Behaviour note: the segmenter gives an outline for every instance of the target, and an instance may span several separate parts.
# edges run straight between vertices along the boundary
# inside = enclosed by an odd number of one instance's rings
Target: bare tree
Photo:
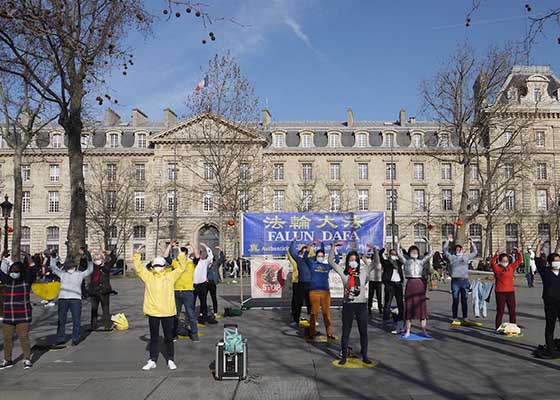
[[[312,179],[303,179],[300,184],[298,184],[296,190],[290,190],[287,196],[287,204],[289,209],[294,209],[299,212],[318,212],[324,210],[329,203],[329,194],[325,182],[320,178],[315,175]]]
[[[149,191],[151,200],[148,213],[151,219],[155,220],[156,228],[156,235],[154,243],[154,255],[160,254],[159,247],[160,231],[162,220],[167,214],[167,191],[170,187],[170,185],[166,185],[159,183],[154,183],[149,186]]]
[[[25,151],[32,142],[45,126],[55,119],[49,115],[49,105],[34,90],[25,80],[17,76],[0,73],[0,96],[2,121],[0,123],[0,135],[13,151],[14,212],[11,256],[15,260],[20,260],[22,216],[22,200],[23,196],[22,185],[22,163]]]

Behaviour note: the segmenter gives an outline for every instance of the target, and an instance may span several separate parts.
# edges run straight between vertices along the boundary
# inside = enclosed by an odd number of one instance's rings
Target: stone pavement
[[[142,314],[142,284],[136,279],[114,279],[113,286],[120,293],[112,298],[112,313],[124,312],[130,320],[130,331],[88,334],[80,345],[62,350],[44,352],[40,346],[35,347],[35,368],[24,372],[20,359],[14,368],[0,372],[0,400],[69,399],[87,400],[116,399],[122,400],[197,399],[278,399],[282,400],[349,399],[558,399],[560,390],[560,362],[534,359],[531,353],[535,346],[543,342],[544,323],[540,284],[529,290],[519,280],[517,290],[518,323],[523,327],[524,337],[509,339],[493,335],[494,300],[490,303],[489,316],[483,327],[451,327],[449,323],[450,296],[447,283],[429,294],[429,329],[435,340],[423,342],[404,342],[382,328],[378,314],[371,319],[369,334],[369,355],[380,363],[372,369],[341,369],[330,364],[338,353],[338,344],[309,344],[302,339],[301,333],[289,324],[288,309],[261,309],[255,306],[241,317],[221,320],[219,325],[201,328],[203,335],[199,343],[181,340],[175,344],[178,370],[170,372],[161,359],[156,370],[149,372],[140,371],[147,358],[147,320]],[[238,324],[249,342],[249,379],[242,382],[220,382],[213,379],[209,367],[213,360],[215,343],[222,335],[222,323],[230,320]],[[34,309],[33,342],[43,344],[52,339],[56,329],[56,308],[46,309],[37,305]],[[221,284],[220,308],[239,297],[239,285]],[[335,309],[332,318],[336,335],[341,331],[340,311]],[[351,342],[357,350],[359,346],[357,329],[354,325]],[[89,321],[89,304],[84,302],[83,322]],[[286,297],[281,303],[288,306],[290,301]],[[19,343],[14,354],[19,355]]]

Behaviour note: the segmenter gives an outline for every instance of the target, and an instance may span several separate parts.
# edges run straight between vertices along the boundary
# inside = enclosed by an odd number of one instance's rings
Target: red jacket
[[[516,260],[505,268],[498,264],[498,255],[494,256],[491,261],[491,266],[494,273],[496,284],[495,292],[514,292],[514,276],[515,270],[519,267],[523,260],[522,254],[518,250]]]

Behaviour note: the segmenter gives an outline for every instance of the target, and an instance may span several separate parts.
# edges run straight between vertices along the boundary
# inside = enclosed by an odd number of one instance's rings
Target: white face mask
[[[500,265],[505,268],[508,267],[509,263],[507,262],[501,262]]]
[[[325,261],[324,257],[317,257],[317,262],[320,263],[324,263]]]
[[[15,280],[19,279],[21,275],[20,272],[10,272],[9,276],[13,279]]]
[[[411,253],[410,256],[411,258],[416,259],[418,258],[418,253]]]
[[[67,272],[72,274],[73,273],[76,271],[76,268],[71,268],[67,270]]]
[[[551,268],[555,270],[559,270],[560,268],[560,261],[553,261],[551,264]]]
[[[102,264],[102,260],[96,260],[95,259],[94,264],[98,266]]]
[[[462,252],[457,252],[456,255],[460,257],[463,256],[464,253],[461,251]]]
[[[165,268],[161,266],[157,266],[153,268],[156,273],[161,273],[164,269]]]
[[[358,267],[358,262],[354,261],[350,261],[349,264],[350,267],[354,269]]]
[[[397,260],[399,259],[398,256],[392,255],[391,254],[391,259],[396,261]]]

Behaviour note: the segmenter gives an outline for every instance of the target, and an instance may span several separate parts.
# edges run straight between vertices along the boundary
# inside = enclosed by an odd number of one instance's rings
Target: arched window
[[[448,235],[455,235],[455,226],[452,224],[443,224],[441,227],[441,232],[442,246],[447,241]]]
[[[21,251],[25,252],[29,254],[30,253],[31,235],[31,228],[27,226],[22,226],[21,229]]]
[[[386,225],[386,243],[385,248],[389,249],[393,247],[392,243],[394,238],[395,244],[398,240],[399,232],[399,227],[396,223],[394,225],[390,223]]]
[[[50,226],[46,228],[46,246],[49,251],[55,251],[57,254],[59,250],[60,231],[59,227],[54,226]]]
[[[550,224],[545,223],[541,223],[539,224],[538,225],[538,239],[540,240],[544,240],[545,244],[543,248],[543,252],[546,254],[550,254],[551,229]]]
[[[514,247],[518,247],[518,224],[510,223],[509,223],[505,225],[505,227],[506,249],[507,249],[508,253],[511,252]]]
[[[477,248],[478,256],[482,256],[482,226],[483,225],[474,223],[469,225],[469,236]]]
[[[119,147],[120,143],[119,138],[119,134],[117,133],[112,133],[108,135],[109,143],[109,147],[114,148],[115,148]]]
[[[356,147],[363,148],[367,147],[368,145],[368,138],[367,134],[363,133],[360,133],[356,135]]]
[[[395,147],[396,145],[395,134],[391,132],[384,134],[384,142],[383,146],[386,147]]]
[[[439,147],[449,147],[450,145],[449,134],[447,133],[440,133],[439,136],[439,144],[438,142]]]
[[[419,224],[414,225],[414,244],[418,247],[420,251],[420,255],[423,255],[427,250],[427,244],[423,238],[427,235],[427,228],[425,224],[423,224],[419,223]]]
[[[285,138],[285,134],[280,132],[278,132],[273,134],[273,147],[278,148],[285,147],[286,143]]]
[[[422,134],[418,133],[416,133],[412,135],[412,138],[411,143],[412,147],[419,148],[423,146],[423,138]]]
[[[138,133],[137,136],[137,147],[142,148],[146,148],[147,146],[147,135],[144,133]]]
[[[305,148],[309,148],[312,147],[312,135],[309,133],[305,133],[301,135],[301,147]]]
[[[62,146],[62,135],[57,133],[56,133],[51,136],[51,147],[54,148],[61,148]]]
[[[337,133],[330,133],[328,136],[328,147],[339,147],[340,145],[340,135]]]

